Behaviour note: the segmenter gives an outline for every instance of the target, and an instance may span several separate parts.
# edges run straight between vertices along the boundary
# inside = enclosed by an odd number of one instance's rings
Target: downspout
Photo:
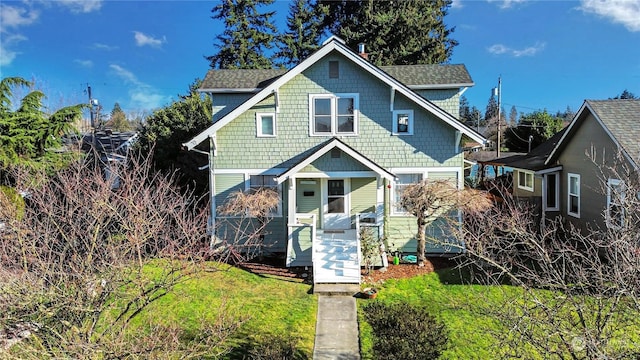
[[[210,212],[208,221],[207,226],[207,233],[210,237],[210,247],[213,248],[216,242],[215,230],[216,222],[216,212],[215,189],[214,163],[215,149],[215,135],[211,135],[209,138],[210,142],[210,148],[209,152],[207,152],[194,148],[190,150],[208,156],[208,165],[201,167],[200,169],[208,168],[209,172],[209,185],[210,207]]]

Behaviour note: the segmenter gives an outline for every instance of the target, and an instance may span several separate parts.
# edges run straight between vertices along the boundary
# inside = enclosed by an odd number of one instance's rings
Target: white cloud
[[[592,13],[607,18],[615,23],[619,23],[626,27],[629,31],[634,32],[640,31],[640,0],[581,0],[581,6],[578,8],[586,13]]]
[[[113,46],[105,44],[99,43],[95,43],[90,47],[93,49],[99,50],[110,51],[117,50],[118,48],[118,46]]]
[[[522,3],[528,0],[486,0],[490,3],[497,3],[500,9],[507,9],[512,7],[515,4]]]
[[[143,46],[147,45],[153,47],[158,47],[158,48],[162,46],[162,44],[166,43],[166,39],[164,36],[162,39],[158,39],[138,31],[134,31],[134,36],[137,46]]]
[[[0,31],[4,31],[8,28],[15,28],[21,26],[29,25],[35,22],[39,17],[39,12],[32,9],[27,9],[22,7],[12,6],[0,3]]]
[[[140,110],[152,110],[160,107],[170,100],[170,97],[161,94],[158,90],[147,84],[139,80],[135,74],[117,64],[111,64],[110,67],[114,74],[123,80],[131,87],[128,90],[130,101],[129,108]]]
[[[514,49],[506,46],[502,44],[495,44],[487,48],[487,51],[492,54],[499,55],[506,54],[515,57],[529,56],[533,56],[544,49],[547,43],[541,42],[537,42],[535,45],[523,48],[524,49]]]
[[[463,8],[463,5],[462,0],[452,0],[451,7],[453,9],[458,9]]]
[[[57,0],[57,3],[70,9],[71,12],[76,13],[88,13],[99,10],[102,6],[104,0]]]
[[[74,63],[78,64],[82,67],[89,68],[93,67],[93,61],[89,60],[76,59],[75,58]]]

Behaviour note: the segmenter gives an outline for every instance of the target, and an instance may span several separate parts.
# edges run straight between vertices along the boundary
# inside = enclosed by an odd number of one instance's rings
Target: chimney
[[[365,45],[364,43],[360,43],[358,46],[358,51],[360,56],[366,60],[368,60],[368,55],[369,54],[365,53]]]

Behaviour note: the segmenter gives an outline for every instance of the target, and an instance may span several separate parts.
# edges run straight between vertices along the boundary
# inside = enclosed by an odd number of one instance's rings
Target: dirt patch
[[[362,282],[368,284],[380,284],[389,279],[395,279],[410,278],[416,276],[428,274],[436,270],[447,268],[453,266],[452,262],[445,258],[428,258],[422,267],[415,264],[407,263],[402,263],[398,265],[393,265],[390,258],[390,264],[386,269],[382,268],[378,268],[371,271],[368,275],[365,270],[362,270]],[[238,267],[250,272],[263,276],[279,278],[284,280],[309,284],[313,284],[313,273],[311,267],[286,267],[284,259],[277,257],[267,257],[239,265]]]
[[[362,279],[363,283],[372,284],[379,284],[389,279],[400,279],[409,278],[422,275],[425,275],[437,270],[447,268],[453,266],[453,263],[449,260],[445,258],[428,258],[422,267],[414,263],[402,263],[398,265],[393,265],[391,259],[387,268],[378,268],[371,271],[371,273],[367,274],[365,269],[362,270]]]

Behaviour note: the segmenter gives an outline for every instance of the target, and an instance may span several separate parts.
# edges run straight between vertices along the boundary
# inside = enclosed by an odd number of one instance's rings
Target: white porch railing
[[[316,215],[309,213],[296,213],[294,218],[292,222],[288,224],[288,241],[286,263],[288,267],[292,259],[291,248],[292,234],[294,233],[293,229],[301,227],[311,227],[311,240],[312,244],[315,242],[317,229],[316,228]],[[312,262],[314,254],[312,250]]]

